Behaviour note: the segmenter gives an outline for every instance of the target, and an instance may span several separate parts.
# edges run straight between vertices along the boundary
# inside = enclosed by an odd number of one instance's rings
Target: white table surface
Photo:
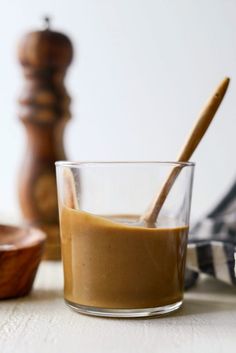
[[[110,319],[90,317],[73,312],[64,304],[62,291],[63,281],[61,263],[43,262],[40,267],[33,290],[30,296],[14,300],[0,301],[0,353],[89,353],[111,353],[120,352],[124,353],[157,352],[179,352],[183,353],[224,352],[230,353],[236,351],[236,289],[217,282],[212,279],[202,279],[197,287],[186,294],[184,307],[178,312],[167,317],[147,319]]]

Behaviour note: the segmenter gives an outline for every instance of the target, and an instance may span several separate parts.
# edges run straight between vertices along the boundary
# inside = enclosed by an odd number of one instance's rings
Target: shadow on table
[[[124,320],[135,321],[149,320],[153,321],[166,320],[166,319],[171,320],[171,318],[175,319],[176,323],[176,319],[191,316],[197,317],[206,314],[213,314],[221,312],[231,312],[233,307],[233,303],[228,303],[216,301],[212,301],[199,299],[184,299],[184,305],[177,311],[166,315],[158,316],[154,316],[135,318],[129,318]],[[116,320],[123,320],[125,319],[119,318],[110,318]],[[235,308],[235,303],[234,306]]]
[[[147,320],[154,319],[152,320],[169,319],[173,318],[175,319],[192,316],[197,317],[206,314],[229,313],[236,309],[236,288],[232,286],[222,283],[214,279],[208,278],[206,277],[198,283],[194,288],[186,292],[183,306],[177,311],[160,317],[150,317],[146,318]]]
[[[55,300],[60,298],[63,299],[63,292],[62,290],[50,289],[33,289],[31,293],[27,298],[32,302],[37,301],[50,301]]]
[[[0,300],[0,304],[2,303],[13,302],[17,301],[18,302],[30,302],[47,301],[51,301],[59,299],[63,299],[63,291],[50,289],[33,289],[30,294],[24,295],[26,296],[22,296],[15,298],[16,297],[10,298],[8,298]]]
[[[205,275],[202,280],[201,280],[191,289],[186,291],[186,293],[198,293],[215,294],[219,293],[229,295],[235,295],[236,297],[236,286],[233,286],[219,281],[215,279]]]
[[[176,312],[170,315],[170,317],[179,317],[197,315],[198,315],[221,312],[228,312],[232,311],[233,304],[224,302],[208,300],[200,299],[185,299],[183,307]]]

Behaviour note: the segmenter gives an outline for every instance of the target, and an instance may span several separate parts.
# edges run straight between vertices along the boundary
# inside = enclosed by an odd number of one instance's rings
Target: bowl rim
[[[4,237],[4,233],[11,234],[14,236],[14,232],[16,235],[16,237],[18,232],[24,232],[26,237],[33,233],[35,235],[32,240],[30,238],[27,243],[28,244],[20,244],[14,245],[14,242],[9,243],[7,241],[4,245],[4,241],[0,243],[0,252],[16,251],[33,247],[43,244],[46,240],[47,237],[45,232],[44,232],[40,229],[36,227],[28,226],[21,226],[5,224],[0,224],[0,238]]]

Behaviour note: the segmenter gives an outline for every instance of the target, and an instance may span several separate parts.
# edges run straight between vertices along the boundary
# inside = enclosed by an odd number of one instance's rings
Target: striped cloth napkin
[[[236,285],[236,181],[226,195],[219,203],[212,212],[207,215],[206,218],[196,224],[190,233],[190,240],[188,246],[187,254],[185,286],[187,289],[195,283],[199,273],[204,273],[214,277],[219,280],[232,285]]]

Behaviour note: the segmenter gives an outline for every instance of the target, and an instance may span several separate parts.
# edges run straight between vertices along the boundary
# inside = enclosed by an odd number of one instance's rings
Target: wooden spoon
[[[227,90],[230,80],[229,78],[225,78],[216,89],[212,97],[208,101],[203,109],[200,114],[195,125],[192,130],[179,155],[176,162],[187,162],[192,155],[201,140],[208,128],[215,115],[215,114],[219,107]],[[153,202],[150,207],[146,212],[140,219],[140,221],[145,222],[149,227],[154,226],[160,211],[169,193],[172,186],[181,170],[182,166],[176,165],[172,169],[162,187],[160,191],[156,196]]]

